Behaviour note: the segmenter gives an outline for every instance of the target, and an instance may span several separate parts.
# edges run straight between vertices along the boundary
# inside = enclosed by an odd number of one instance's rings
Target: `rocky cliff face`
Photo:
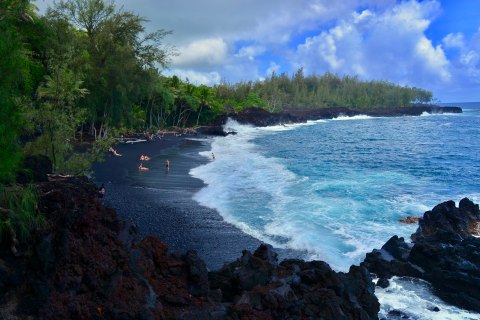
[[[379,250],[374,250],[368,254],[362,265],[382,278],[389,278],[394,275],[418,277],[431,283],[439,297],[450,303],[469,310],[480,311],[480,215],[479,206],[464,197],[457,208],[453,201],[449,201],[439,204],[430,211],[425,212],[424,216],[419,221],[419,227],[412,237],[413,244],[407,244],[403,238],[393,237]]]
[[[4,247],[0,251],[0,318],[11,319],[39,318],[44,319],[277,319],[281,318],[304,319],[376,319],[379,307],[369,273],[362,267],[352,267],[348,273],[335,273],[325,262],[306,262],[298,260],[288,260],[278,264],[274,253],[269,246],[262,246],[253,254],[245,251],[240,259],[215,272],[208,273],[204,262],[192,251],[179,255],[169,254],[165,243],[152,236],[137,242],[134,228],[119,220],[114,210],[104,207],[98,196],[96,187],[85,178],[56,176],[50,176],[50,181],[38,183],[40,200],[39,209],[46,217],[47,225],[36,233],[31,241],[20,246],[17,256]]]

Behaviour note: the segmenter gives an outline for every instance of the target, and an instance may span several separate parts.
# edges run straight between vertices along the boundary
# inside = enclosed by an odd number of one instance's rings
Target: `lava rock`
[[[479,206],[468,199],[464,197],[457,208],[454,201],[448,201],[435,206],[431,211],[427,211],[419,221],[419,227],[412,236],[413,245],[411,246],[404,242],[404,238],[393,237],[379,250],[374,250],[366,255],[365,260],[361,265],[380,277],[405,276],[417,277],[430,282],[438,296],[448,302],[462,308],[479,312],[480,308],[480,238],[477,237],[480,220],[480,213]]]

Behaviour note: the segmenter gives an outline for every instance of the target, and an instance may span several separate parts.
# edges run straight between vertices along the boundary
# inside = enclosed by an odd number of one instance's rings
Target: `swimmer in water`
[[[140,166],[138,167],[140,171],[147,171],[150,169],[148,168],[143,166],[143,163],[140,163]]]
[[[216,158],[214,153],[212,152],[211,156],[212,154],[212,160],[215,160]]]

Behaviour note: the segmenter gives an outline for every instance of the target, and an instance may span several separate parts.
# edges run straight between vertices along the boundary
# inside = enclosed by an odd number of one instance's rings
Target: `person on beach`
[[[140,158],[141,161],[149,161],[151,158],[147,156],[142,154]]]
[[[106,189],[105,191],[105,188],[103,183],[98,190],[98,196],[100,199],[104,197]]]
[[[138,167],[140,171],[147,171],[150,169],[148,168],[143,166],[143,163],[140,163],[140,166]]]
[[[112,147],[110,147],[109,150],[111,152],[116,156],[121,156],[123,155],[119,153]]]
[[[170,162],[167,158],[166,163],[166,170],[168,171],[170,168]]]
[[[212,160],[215,160],[216,158],[214,153],[212,152],[211,156],[212,154]]]

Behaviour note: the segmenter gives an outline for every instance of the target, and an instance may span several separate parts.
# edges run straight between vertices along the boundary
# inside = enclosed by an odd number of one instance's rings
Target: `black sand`
[[[233,261],[239,257],[243,249],[254,250],[259,246],[260,241],[244,233],[232,225],[225,222],[218,212],[200,205],[192,199],[193,194],[204,186],[204,182],[189,175],[189,170],[210,160],[200,156],[198,152],[209,149],[209,141],[194,141],[187,138],[170,135],[165,137],[160,141],[116,145],[116,150],[124,156],[118,157],[108,154],[105,161],[94,165],[95,181],[99,184],[104,183],[106,188],[105,203],[114,208],[122,218],[137,225],[141,236],[153,235],[158,236],[167,243],[171,252],[184,252],[191,249],[196,250],[201,258],[203,258],[210,270],[218,269],[225,263]],[[143,164],[151,170],[147,172],[139,172],[140,156],[143,153],[153,158]],[[165,168],[165,160],[170,159],[171,167],[168,173]]]

